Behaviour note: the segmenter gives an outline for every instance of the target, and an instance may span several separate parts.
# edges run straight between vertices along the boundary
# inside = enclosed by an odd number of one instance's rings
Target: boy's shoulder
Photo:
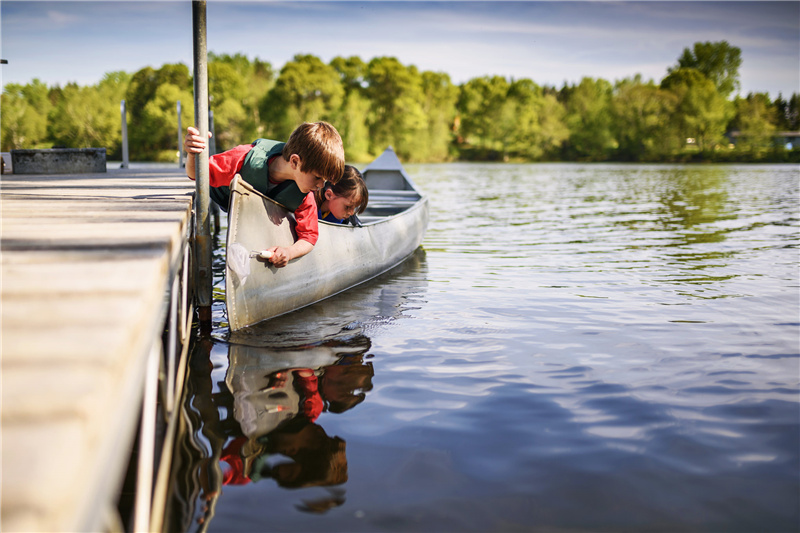
[[[266,139],[258,139],[252,143],[252,147],[246,155],[240,170],[241,176],[263,194],[267,194],[269,187],[268,175],[269,175],[268,165],[269,159],[276,155],[281,154],[285,143]]]
[[[251,143],[252,147],[250,153],[256,152],[257,153],[269,154],[271,156],[281,152],[286,143],[282,141],[270,140],[272,139],[259,138]]]
[[[282,153],[283,148],[285,144],[284,142],[267,139],[258,139],[251,144],[252,147],[246,155],[243,167],[247,169],[251,169],[256,172],[260,172],[267,167],[268,161],[271,157]]]

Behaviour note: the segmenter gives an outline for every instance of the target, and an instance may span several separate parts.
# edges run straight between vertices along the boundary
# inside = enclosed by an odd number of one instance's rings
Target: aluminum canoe
[[[362,228],[319,221],[319,239],[311,252],[281,268],[275,268],[268,261],[248,255],[275,246],[290,246],[295,240],[293,213],[256,191],[237,175],[230,185],[231,193],[228,222],[226,273],[226,303],[229,327],[234,331],[315,303],[375,277],[399,264],[421,245],[428,222],[429,210],[427,197],[419,191],[390,147],[362,171],[369,190],[369,205],[361,216]]]

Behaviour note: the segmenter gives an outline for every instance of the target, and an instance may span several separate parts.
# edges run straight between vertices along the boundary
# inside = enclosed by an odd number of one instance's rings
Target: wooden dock
[[[143,170],[110,170],[106,173],[78,175],[3,175],[0,184],[0,351],[2,358],[2,472],[1,531],[112,531],[131,527],[121,523],[116,507],[137,434],[140,442],[138,486],[148,488],[137,493],[137,529],[149,530],[153,462],[155,402],[169,414],[177,394],[181,347],[187,343],[191,322],[189,261],[194,185],[178,167]]]

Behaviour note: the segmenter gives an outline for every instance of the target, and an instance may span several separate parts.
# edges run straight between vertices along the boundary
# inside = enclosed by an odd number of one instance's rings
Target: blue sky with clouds
[[[705,2],[676,1],[568,2],[388,1],[282,2],[207,0],[208,49],[217,53],[241,53],[270,62],[277,70],[297,53],[310,53],[327,62],[334,57],[357,55],[366,61],[377,56],[395,56],[404,64],[447,73],[456,84],[484,74],[533,79],[538,84],[560,87],[565,83],[577,83],[584,75],[614,81],[638,74],[660,82],[685,48],[698,41],[726,41],[742,50],[741,93],[768,92],[773,97],[800,92],[800,1],[764,2],[721,1]],[[74,82],[84,85],[97,83],[107,71],[122,70],[132,73],[144,67],[179,62],[192,66],[192,18],[190,1],[4,1],[0,2],[0,56],[9,62],[2,66],[2,83],[27,83],[36,78],[50,85]]]

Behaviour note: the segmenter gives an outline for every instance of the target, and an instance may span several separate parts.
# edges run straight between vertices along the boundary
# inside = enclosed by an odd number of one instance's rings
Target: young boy
[[[326,181],[336,183],[344,173],[344,152],[341,137],[333,126],[325,122],[303,123],[293,131],[286,143],[264,139],[259,139],[249,145],[241,145],[219,154],[209,157],[209,195],[222,209],[227,211],[230,195],[229,186],[235,174],[239,174],[258,191],[277,200],[295,212],[297,240],[291,247],[274,247],[267,249],[274,253],[269,260],[275,267],[283,267],[291,260],[301,257],[312,250],[318,236],[317,209],[313,193],[324,186]],[[184,148],[187,154],[198,154],[207,148],[207,140],[201,138],[197,129],[189,126],[184,141]],[[186,163],[186,175],[194,181],[196,175],[195,157],[189,156]]]

